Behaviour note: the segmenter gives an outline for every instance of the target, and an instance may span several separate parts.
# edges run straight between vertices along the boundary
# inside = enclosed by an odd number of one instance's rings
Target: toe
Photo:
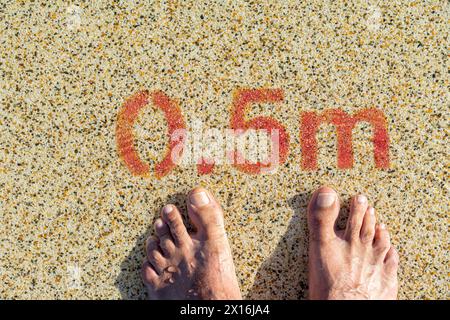
[[[390,249],[391,245],[390,244],[390,237],[385,225],[381,224],[376,227],[376,228],[373,246],[375,255],[374,253],[375,262],[378,263],[383,262],[385,258],[387,253]]]
[[[159,281],[159,276],[152,266],[149,262],[150,261],[145,260],[142,265],[142,278],[145,284],[154,287],[156,287]]]
[[[147,240],[147,242],[146,251],[148,260],[158,274],[161,274],[164,269],[166,266],[166,260],[162,254],[162,253],[157,240],[155,238],[151,238]]]
[[[189,194],[187,202],[188,202],[188,212],[193,224],[197,230],[197,235],[201,237],[214,238],[225,235],[223,213],[220,205],[209,191],[199,187],[192,190]]]
[[[166,235],[167,234],[169,234],[170,230],[168,226],[162,219],[159,218],[155,221],[154,226],[155,232],[158,237],[160,238]]]
[[[388,275],[394,275],[397,273],[399,262],[399,256],[397,252],[393,246],[391,246],[385,257],[384,264],[385,270]]]
[[[335,232],[336,223],[340,208],[339,201],[337,194],[333,189],[326,187],[322,187],[316,190],[312,196],[308,206],[308,223],[311,240],[327,241],[336,237],[336,230]]]
[[[345,232],[345,238],[349,241],[359,241],[360,237],[361,229],[364,217],[367,210],[368,204],[367,197],[363,195],[359,195],[352,198],[350,206],[350,211]]]
[[[185,225],[184,224],[182,217],[178,209],[173,205],[166,205],[163,209],[161,215],[163,219],[167,224],[170,230],[170,233],[176,245],[181,246],[187,244],[191,240]]]
[[[170,230],[167,224],[161,219],[157,219],[154,225],[157,236],[158,234],[159,240],[159,245],[165,257],[169,257],[174,253],[175,249],[175,245],[171,235]]]
[[[375,210],[374,208],[369,206],[365,213],[361,229],[360,236],[361,242],[367,245],[372,245],[374,236],[375,234],[375,225],[376,223]]]

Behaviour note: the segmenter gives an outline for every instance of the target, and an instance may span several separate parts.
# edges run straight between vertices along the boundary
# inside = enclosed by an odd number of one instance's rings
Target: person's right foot
[[[309,253],[309,294],[311,299],[396,299],[398,290],[397,279],[397,274],[399,259],[397,252],[391,245],[388,231],[384,225],[377,225],[375,215],[374,208],[370,207],[366,197],[362,195],[352,198],[350,213],[345,230],[337,230],[336,224],[340,208],[338,195],[333,189],[326,187],[321,187],[314,193],[308,206],[308,224],[310,236]]]
[[[167,205],[163,208],[160,219],[155,222],[156,237],[147,241],[147,258],[144,262],[142,269],[142,275],[150,299],[241,299],[241,295],[230,248],[224,227],[223,213],[220,205],[208,190],[201,188],[196,188],[189,193],[187,201],[188,213],[191,220],[196,229],[196,233],[189,234],[183,222],[181,214],[174,205]]]

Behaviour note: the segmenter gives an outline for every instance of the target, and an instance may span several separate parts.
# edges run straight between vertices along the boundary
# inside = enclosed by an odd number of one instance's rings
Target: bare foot
[[[167,205],[163,208],[160,219],[155,222],[155,229],[157,236],[147,241],[147,258],[142,267],[142,275],[150,299],[242,299],[236,276],[230,248],[224,227],[224,222],[222,209],[210,192],[202,188],[196,188],[189,193],[187,203],[189,216],[196,229],[196,234],[189,235],[178,210],[174,205]]]
[[[376,225],[375,210],[369,206],[366,196],[357,196],[352,199],[350,213],[345,230],[336,230],[336,223],[340,207],[338,195],[332,188],[321,187],[313,195],[308,207],[308,223],[310,235],[309,254],[309,289],[310,299],[396,299],[398,290],[397,279],[397,273],[399,258],[395,249],[391,246],[389,234],[384,225]]]

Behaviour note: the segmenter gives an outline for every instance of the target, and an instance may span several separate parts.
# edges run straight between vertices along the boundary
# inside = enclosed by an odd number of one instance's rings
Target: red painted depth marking
[[[374,129],[373,137],[375,166],[379,168],[389,168],[389,139],[387,129],[387,123],[382,111],[374,108],[362,109],[353,116],[351,116],[339,109],[333,109],[327,110],[320,114],[313,112],[303,112],[301,118],[301,129],[300,137],[302,152],[302,168],[309,170],[317,169],[317,144],[316,133],[319,127],[323,123],[327,123],[335,125],[337,129],[337,168],[344,169],[352,168],[354,161],[352,139],[352,130],[356,123],[362,121],[370,123]]]
[[[198,174],[201,175],[211,174],[215,166],[215,161],[211,159],[205,159],[203,156],[200,161],[197,165]]]
[[[337,129],[337,166],[341,169],[352,168],[354,161],[352,139],[352,130],[357,123],[362,121],[370,123],[374,129],[373,137],[375,166],[379,168],[389,168],[389,140],[386,120],[382,111],[374,108],[360,110],[353,117],[339,109],[329,109],[319,114],[314,112],[305,112],[301,113],[300,141],[302,150],[302,168],[309,170],[317,169],[317,143],[316,134],[319,127],[323,122],[335,125]],[[256,117],[250,120],[245,120],[245,114],[250,103],[272,103],[282,101],[284,96],[282,89],[243,89],[235,92],[231,117],[231,128],[242,133],[249,129],[265,129],[270,134],[275,128],[279,133],[279,165],[286,161],[289,150],[289,137],[283,125],[271,117]],[[150,172],[149,165],[141,160],[135,148],[133,126],[141,110],[148,106],[150,93],[146,90],[134,95],[127,100],[119,111],[116,129],[116,138],[119,155],[133,174],[139,176],[148,176]],[[177,151],[180,157],[182,153],[186,136],[173,134],[178,130],[185,132],[186,127],[180,109],[177,104],[161,91],[156,91],[150,94],[153,105],[163,111],[168,124],[169,144],[163,160],[155,166],[155,176],[160,178],[168,174],[176,165],[172,159],[172,152]],[[270,168],[271,164],[258,162],[254,164],[245,159],[242,164],[236,162],[242,157],[238,152],[228,151],[227,156],[233,161],[236,168],[241,171],[252,174],[260,173],[262,168]],[[207,174],[213,172],[214,162],[203,160],[197,166],[199,174]]]
[[[245,120],[245,114],[250,104],[255,103],[272,103],[284,101],[284,93],[282,89],[242,89],[235,92],[233,100],[233,104],[231,116],[231,129],[240,130],[244,131],[248,129],[266,129],[269,135],[273,129],[279,130],[279,160],[278,158],[279,164],[285,163],[289,150],[289,137],[283,125],[274,119],[269,117],[257,117],[250,120]],[[231,153],[231,157],[235,167],[240,171],[252,174],[256,174],[260,173],[262,168],[270,168],[270,164],[264,164],[260,162],[252,163],[245,159],[243,164],[237,163],[237,159],[241,157],[238,152]]]
[[[149,165],[141,160],[134,146],[134,137],[133,126],[141,110],[148,105],[149,93],[146,89],[134,95],[125,102],[118,115],[118,120],[116,128],[116,138],[119,154],[132,174],[139,176],[148,176],[150,173]],[[177,130],[186,128],[180,109],[175,102],[169,99],[167,95],[160,91],[156,91],[151,94],[152,104],[163,111],[168,125],[168,130],[169,138]],[[172,160],[171,153],[174,148],[184,142],[183,140],[179,141],[170,138],[168,149],[163,160],[159,163],[155,165],[155,174],[158,179],[168,174],[176,165]],[[183,143],[181,145],[180,155],[182,151]]]

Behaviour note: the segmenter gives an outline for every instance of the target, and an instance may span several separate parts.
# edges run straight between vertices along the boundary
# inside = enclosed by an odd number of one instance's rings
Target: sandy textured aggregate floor
[[[323,183],[336,187],[344,200],[358,191],[367,194],[381,221],[387,224],[401,257],[400,298],[449,299],[448,220],[448,120],[449,116],[448,83],[448,1],[160,1],[90,1],[84,2],[0,0],[0,298],[145,298],[139,275],[144,240],[162,205],[169,201],[183,206],[185,192],[199,184],[211,189],[222,202],[242,290],[247,298],[304,298],[306,294],[307,237],[305,208],[310,192]],[[195,166],[178,167],[161,179],[133,176],[119,157],[115,137],[117,114],[125,100],[141,90],[161,90],[178,102],[188,129],[195,119],[203,121],[208,127],[229,128],[233,91],[240,87],[284,89],[284,102],[256,105],[247,116],[272,116],[285,126],[290,136],[290,152],[286,163],[274,174],[251,176],[228,166],[217,166],[211,174],[199,175]],[[318,171],[302,170],[299,131],[301,112],[322,110],[335,107],[350,113],[366,108],[377,108],[386,115],[390,145],[390,168],[384,171],[373,166],[370,125],[358,125],[354,130],[355,163],[352,169],[342,170],[336,167],[336,132],[332,126],[323,126],[318,135],[320,147]],[[135,126],[137,151],[152,166],[161,159],[167,140],[164,113],[151,106],[141,114]]]

